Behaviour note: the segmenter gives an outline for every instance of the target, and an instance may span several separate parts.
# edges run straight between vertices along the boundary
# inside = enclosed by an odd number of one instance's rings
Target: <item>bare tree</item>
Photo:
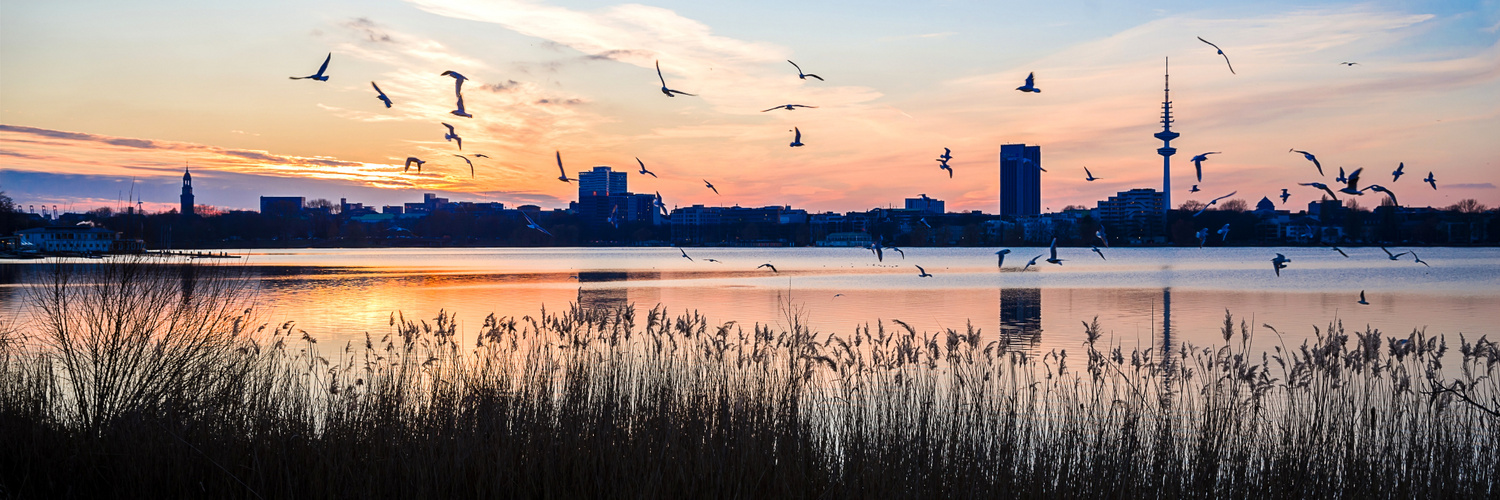
[[[1186,211],[1196,211],[1202,209],[1205,205],[1205,203],[1197,200],[1187,200],[1180,205],[1179,210]]]
[[[1462,213],[1469,214],[1484,212],[1488,207],[1471,198],[1469,199],[1464,199],[1446,208],[1445,210]]]
[[[1219,210],[1231,212],[1242,212],[1247,211],[1249,207],[1248,202],[1242,199],[1231,199],[1220,204]]]

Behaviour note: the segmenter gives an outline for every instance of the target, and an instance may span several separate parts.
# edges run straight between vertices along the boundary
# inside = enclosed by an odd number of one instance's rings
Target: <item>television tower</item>
[[[1163,141],[1163,146],[1156,151],[1163,157],[1163,221],[1163,232],[1169,231],[1167,220],[1171,207],[1170,157],[1177,151],[1170,146],[1170,141],[1179,137],[1178,133],[1172,131],[1170,126],[1172,122],[1169,79],[1169,59],[1166,60],[1166,71],[1164,77],[1164,96],[1162,116],[1161,121],[1164,128],[1153,136]]]

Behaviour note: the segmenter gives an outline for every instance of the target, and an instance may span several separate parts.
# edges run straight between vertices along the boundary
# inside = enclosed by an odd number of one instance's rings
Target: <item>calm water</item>
[[[690,262],[674,248],[554,248],[550,249],[395,249],[238,251],[257,282],[268,322],[291,320],[323,339],[339,342],[386,331],[389,314],[398,310],[410,317],[432,317],[442,308],[458,314],[467,332],[475,331],[485,315],[535,315],[544,304],[554,310],[574,302],[590,307],[662,305],[674,313],[697,309],[715,322],[784,323],[781,305],[786,298],[806,312],[808,322],[820,333],[848,333],[861,324],[897,318],[925,331],[964,327],[966,322],[1017,347],[1041,350],[1076,347],[1083,339],[1081,323],[1097,315],[1106,335],[1126,347],[1161,344],[1164,319],[1169,319],[1171,340],[1202,345],[1221,342],[1218,333],[1225,311],[1278,328],[1289,345],[1313,334],[1312,326],[1342,318],[1346,326],[1403,334],[1423,327],[1430,333],[1496,336],[1500,319],[1500,248],[1418,248],[1430,268],[1414,263],[1408,255],[1391,262],[1379,248],[1345,248],[1351,259],[1325,248],[1105,249],[1106,261],[1086,249],[1060,249],[1064,266],[1041,263],[1022,273],[1019,268],[1046,248],[1015,248],[998,272],[993,249],[907,248],[905,258],[891,251],[880,264],[868,250],[820,248],[775,249],[689,248]],[[0,264],[0,295],[11,315],[23,310],[22,289],[36,263]],[[1269,259],[1279,251],[1293,260],[1279,278],[1273,273]],[[1256,341],[1267,347],[1277,336],[1262,328]],[[920,278],[914,265],[922,265],[934,277]],[[1357,304],[1359,291],[1365,290],[1370,306]],[[762,263],[772,263],[781,272],[755,268]]]

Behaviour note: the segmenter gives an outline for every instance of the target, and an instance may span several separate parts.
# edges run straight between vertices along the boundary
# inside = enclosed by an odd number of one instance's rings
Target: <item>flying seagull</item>
[[[455,154],[454,156],[462,158],[469,166],[471,170],[471,178],[473,178],[475,174],[474,171],[474,166],[472,162],[466,156],[460,155]]]
[[[466,112],[462,95],[457,96],[456,109],[449,112],[456,116],[464,117],[468,118],[472,118],[472,114]]]
[[[1007,254],[1011,253],[1011,249],[1003,249],[996,252],[995,253],[998,257],[997,267],[1003,267],[1003,260]]]
[[[773,265],[769,263],[766,263],[756,267],[758,268],[756,269],[763,268],[767,268],[771,269],[774,273],[778,273],[779,275],[779,271]]]
[[[560,174],[559,180],[565,182],[570,182],[574,180],[568,177],[567,176],[562,163],[560,156],[560,151],[556,151],[556,158],[557,164],[559,168]]]
[[[1208,160],[1208,155],[1215,154],[1221,154],[1221,152],[1206,152],[1192,157],[1190,161],[1194,162],[1198,181],[1201,182],[1202,172],[1201,162]]]
[[[722,263],[722,262],[716,259],[709,258],[704,260],[707,262],[720,263]]]
[[[440,123],[447,128],[448,132],[444,136],[445,139],[451,142],[456,140],[458,148],[462,151],[462,138],[456,134],[453,126],[449,124],[445,123]]]
[[[1414,258],[1416,263],[1420,263],[1424,265],[1424,266],[1431,267],[1428,263],[1420,259],[1414,251],[1410,253],[1414,256]]]
[[[659,65],[659,61],[656,61],[656,67],[660,81],[661,79],[662,86],[660,90],[668,97],[674,97],[677,95],[696,96],[697,95],[671,89],[667,87]]]
[[[1344,256],[1345,258],[1349,258],[1349,256],[1341,249],[1335,246],[1330,246],[1330,248]]]
[[[479,153],[475,153],[474,155],[475,157],[486,158],[486,159],[490,158],[490,157],[484,154]]]
[[[795,136],[794,141],[789,144],[790,147],[800,147],[804,145],[801,141],[800,127],[794,127]]]
[[[288,77],[293,80],[304,79],[311,79],[319,81],[327,81],[329,77],[324,74],[331,59],[331,54],[330,52],[316,73],[312,75],[304,77]]]
[[[767,112],[779,109],[794,110],[797,108],[817,108],[817,106],[811,106],[796,104],[785,104],[766,109],[761,112]]]
[[[1357,303],[1364,305],[1369,305],[1369,304],[1366,299],[1365,292],[1363,289],[1360,294],[1360,299]]]
[[[876,255],[879,262],[883,262],[883,247],[881,241],[877,240],[871,243],[868,248]]]
[[[550,232],[549,232],[539,225],[532,220],[526,212],[522,211],[523,217],[525,217],[527,222],[527,227],[533,229],[537,230],[549,236],[551,236]]]
[[[1337,182],[1343,183],[1347,183],[1347,178],[1344,169],[1341,165],[1339,168],[1339,173],[1335,180]]]
[[[938,160],[946,164],[947,161],[952,159],[951,150],[950,148],[945,147],[943,154],[939,156]]]
[[[1098,180],[1098,178],[1093,176],[1091,172],[1088,170],[1086,166],[1084,167],[1086,174],[1086,181],[1093,181]]]
[[[1394,261],[1399,260],[1399,257],[1409,252],[1404,252],[1393,254],[1387,249],[1383,246],[1379,248],[1381,248],[1388,256],[1390,260]]]
[[[1321,168],[1321,164],[1313,154],[1306,151],[1290,149],[1289,152],[1294,152],[1303,154],[1306,159],[1314,163],[1321,176],[1325,175]]]
[[[1360,175],[1363,169],[1360,168],[1349,174],[1345,182],[1346,186],[1339,191],[1341,192],[1353,195],[1362,195],[1362,191],[1357,188],[1360,179]]]
[[[1286,263],[1291,261],[1291,259],[1286,258],[1282,253],[1277,253],[1275,258],[1271,259],[1272,264],[1277,276],[1279,277],[1279,271],[1286,267]]]
[[[918,276],[923,278],[928,277],[933,277],[933,275],[926,272],[920,265],[916,265],[915,267],[919,270],[920,274]]]
[[[1200,228],[1195,235],[1199,240],[1200,248],[1204,247],[1208,233],[1208,228]]]
[[[1195,184],[1190,188],[1190,193],[1195,193],[1201,191],[1198,187],[1198,186],[1199,185]]]
[[[646,169],[643,162],[637,157],[635,158],[640,166],[640,175],[650,175],[654,178],[658,177],[656,174]]]
[[[688,259],[689,261],[693,261],[693,259],[687,254],[686,254],[685,250],[680,247],[678,247],[682,257]]]
[[[897,247],[891,246],[884,247],[886,248],[897,252],[901,255],[901,256],[904,261],[904,257],[905,258],[903,250]]]
[[[1366,187],[1365,189],[1383,193],[1387,195],[1391,201],[1392,205],[1399,205],[1395,196],[1393,192],[1382,186],[1373,184]]]
[[[1230,231],[1230,224],[1225,223],[1220,229],[1215,232],[1221,236],[1221,242],[1227,242],[1227,235]]]
[[[1107,248],[1109,247],[1107,236],[1104,228],[1101,226],[1096,232],[1095,236],[1099,239],[1102,244]]]
[[[1037,259],[1043,257],[1043,255],[1038,255],[1029,261],[1023,268],[1023,272],[1027,270],[1030,266],[1036,265]]]
[[[1289,194],[1287,189],[1286,188],[1282,188],[1282,192],[1280,196],[1281,200],[1283,205],[1291,195]]]
[[[1393,182],[1396,182],[1400,176],[1404,174],[1404,162],[1398,163],[1398,168],[1392,172],[1393,178]]]
[[[1090,250],[1098,254],[1101,258],[1102,259],[1107,260],[1100,249],[1096,246],[1092,246]]]
[[[377,99],[382,100],[387,108],[391,108],[393,103],[381,90],[376,83],[372,81],[371,83],[373,88],[378,93]]]
[[[1198,37],[1199,40],[1214,47],[1219,55],[1223,56],[1232,74],[1236,74],[1233,69],[1229,59],[1225,53],[1215,44],[1206,40],[1201,37]]]
[[[1360,63],[1356,62],[1341,62],[1338,64],[1345,65],[1348,67],[1351,67]]]
[[[463,101],[462,91],[462,87],[467,78],[459,73],[451,70],[447,70],[440,74],[440,76],[449,76],[455,79],[455,95],[457,99],[457,108],[449,113],[458,116],[472,118],[472,115],[466,112]]]
[[[1213,199],[1202,207],[1198,212],[1194,214],[1194,218],[1202,214],[1208,207],[1216,205],[1218,201],[1228,198],[1235,195],[1238,191],[1234,191],[1229,194]]]
[[[1315,182],[1310,183],[1299,183],[1299,185],[1310,186],[1326,191],[1334,200],[1338,200],[1335,194],[1327,185],[1321,183]]]
[[[1019,91],[1026,92],[1040,93],[1042,91],[1034,86],[1034,72],[1029,73],[1024,85],[1015,89]]]
[[[422,165],[426,162],[415,157],[408,157],[405,161],[405,165],[404,172],[408,171],[414,163],[417,167],[419,174],[421,171]]]
[[[1435,191],[1437,188],[1433,172],[1430,171],[1428,177],[1422,181],[1429,183]]]
[[[820,81],[824,81],[824,79],[817,75],[813,74],[807,74],[803,73],[799,66],[794,62],[788,59],[787,63],[788,62],[793,65],[797,70],[799,74],[798,77],[804,80],[809,77],[817,79]]]
[[[705,179],[704,181],[706,186],[707,187],[714,191],[716,195],[720,195],[720,194],[714,186]]]
[[[1057,256],[1056,241],[1056,237],[1052,241],[1050,249],[1051,257],[1045,260],[1047,261],[1045,262],[1061,265],[1064,259],[1059,259]]]
[[[468,78],[456,71],[448,70],[440,74],[440,76],[449,76],[455,79],[455,96],[461,96],[462,85]]]
[[[950,178],[953,178],[953,174],[954,174],[953,170],[951,166],[947,164],[946,160],[940,160],[939,168],[948,171]]]

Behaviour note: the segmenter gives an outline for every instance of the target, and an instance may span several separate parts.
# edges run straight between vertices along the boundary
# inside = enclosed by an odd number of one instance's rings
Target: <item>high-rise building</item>
[[[180,199],[181,204],[180,213],[183,217],[190,217],[195,215],[195,202],[192,190],[192,182],[190,173],[186,167],[185,168]]]
[[[627,172],[614,172],[610,166],[595,166],[592,171],[580,172],[578,176],[579,194],[580,198],[587,196],[598,196],[621,195],[627,193]]]
[[[1021,144],[1002,145],[1000,152],[1000,216],[1020,216],[1040,214],[1041,205],[1040,186],[1041,160],[1040,147]]]
[[[1140,188],[1119,192],[1107,200],[1098,202],[1097,209],[1099,222],[1103,225],[1109,235],[1125,240],[1145,241],[1164,233],[1164,220],[1160,215],[1165,205],[1165,198],[1162,193],[1150,188]]]

